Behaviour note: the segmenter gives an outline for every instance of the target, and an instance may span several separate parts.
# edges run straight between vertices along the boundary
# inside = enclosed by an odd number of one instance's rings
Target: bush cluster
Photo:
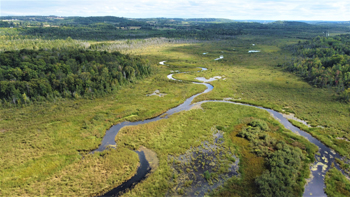
[[[244,127],[238,136],[248,139],[251,143],[253,151],[259,156],[265,157],[267,169],[262,175],[255,180],[255,183],[259,192],[259,196],[290,196],[301,195],[303,190],[298,181],[299,173],[305,157],[299,148],[288,145],[283,141],[279,141],[269,136],[266,132],[269,128],[266,122],[258,119],[254,119]]]

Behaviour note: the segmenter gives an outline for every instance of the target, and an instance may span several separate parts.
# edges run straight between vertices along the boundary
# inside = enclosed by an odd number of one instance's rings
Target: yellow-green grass
[[[279,39],[272,40],[268,38],[258,41],[256,46],[260,46],[262,52],[258,53],[249,54],[248,50],[253,42],[258,40],[241,40],[239,38],[231,41],[212,43],[197,44],[197,47],[184,46],[173,50],[176,51],[182,51],[186,54],[192,54],[198,59],[198,63],[208,67],[208,71],[201,73],[206,78],[217,76],[225,76],[226,80],[216,81],[210,83],[214,85],[214,90],[208,93],[197,97],[194,102],[211,99],[217,99],[230,98],[241,99],[240,102],[250,103],[256,105],[262,106],[286,113],[290,112],[295,114],[300,119],[306,120],[313,126],[325,126],[314,131],[314,135],[329,146],[335,149],[342,154],[349,156],[350,143],[340,138],[350,139],[350,108],[349,104],[339,102],[334,97],[334,91],[331,89],[322,89],[313,87],[294,74],[275,66],[291,59],[291,53],[281,50],[269,53],[263,52],[266,45],[278,45]],[[199,51],[214,52],[221,48],[226,48],[231,47],[236,49],[236,51],[223,51],[224,59],[215,62],[213,58],[218,57],[219,53],[211,57],[199,54]],[[289,40],[281,40],[281,43],[287,43]],[[265,50],[270,50],[270,47]]]
[[[117,151],[110,151],[102,157],[97,155],[81,157],[91,150],[97,148],[106,130],[112,125],[125,120],[134,121],[153,117],[160,114],[170,108],[178,105],[193,94],[203,91],[206,87],[186,82],[174,82],[165,77],[174,68],[157,64],[161,61],[169,61],[181,71],[195,71],[197,66],[209,68],[204,72],[193,72],[189,75],[208,77],[225,76],[226,80],[213,81],[214,90],[197,98],[196,101],[208,99],[241,98],[241,102],[245,102],[263,106],[279,111],[294,112],[298,118],[307,120],[313,125],[325,125],[326,129],[317,129],[317,137],[344,155],[348,155],[349,143],[335,137],[344,137],[349,139],[350,128],[349,105],[337,102],[333,99],[331,90],[314,88],[294,75],[274,66],[291,58],[290,54],[278,48],[286,44],[295,43],[297,39],[277,39],[273,38],[244,36],[227,41],[198,43],[194,44],[167,44],[140,49],[131,50],[130,54],[137,54],[149,59],[153,63],[154,75],[126,86],[114,94],[92,100],[81,99],[75,100],[57,100],[53,102],[17,109],[0,109],[0,182],[1,186],[0,195],[75,195],[90,195],[99,194],[112,188],[128,178],[136,171],[137,155],[122,147],[137,148],[139,144],[157,152],[160,159],[160,168],[128,195],[139,195],[143,192],[150,195],[164,194],[168,187],[167,178],[170,167],[166,163],[165,154],[179,154],[206,139],[210,134],[201,128],[209,129],[217,124],[225,126],[240,124],[237,120],[247,116],[267,118],[268,114],[243,107],[238,113],[225,112],[225,107],[209,109],[214,104],[204,104],[206,110],[211,112],[205,116],[201,110],[195,110],[178,114],[168,119],[142,126],[143,130],[133,139],[127,135],[120,135]],[[236,143],[235,147],[241,156],[243,176],[251,177],[247,183],[251,184],[253,179],[261,173],[264,168],[261,159],[249,154],[249,149],[242,143]],[[101,176],[101,171],[108,171],[112,168],[117,170],[125,168],[126,176],[118,174]],[[252,42],[263,52],[248,55],[248,50],[252,49]],[[159,89],[166,97],[145,96]],[[163,132],[161,127],[153,128],[154,123],[170,129]],[[249,168],[248,162],[255,161],[255,168]],[[235,182],[235,186],[246,187],[242,182]],[[214,61],[220,55],[224,55],[224,60]],[[163,147],[168,138],[174,141]],[[272,133],[277,138],[283,139],[288,138]],[[135,132],[138,128],[130,128],[126,130]],[[2,186],[10,180],[11,185]],[[222,114],[215,110],[224,110]],[[204,56],[202,52],[210,52]],[[39,168],[43,170],[36,173]],[[97,167],[93,167],[95,162]]]
[[[115,138],[119,148],[125,148],[136,149],[140,146],[144,146],[156,152],[159,159],[159,168],[145,180],[137,185],[134,189],[126,193],[125,196],[163,196],[171,188],[172,184],[170,180],[173,175],[171,168],[172,163],[168,159],[169,155],[179,156],[191,148],[200,146],[202,142],[208,141],[212,138],[213,132],[212,128],[216,126],[224,127],[226,132],[224,135],[225,141],[225,145],[234,149],[236,154],[240,155],[243,175],[237,184],[230,182],[235,185],[229,187],[238,187],[242,180],[248,189],[244,190],[253,195],[256,192],[254,183],[254,179],[261,174],[264,169],[264,159],[256,156],[252,151],[248,141],[242,138],[235,137],[239,130],[238,128],[245,119],[258,118],[267,121],[272,129],[271,135],[288,143],[299,143],[300,147],[310,147],[312,158],[317,149],[312,144],[303,138],[285,129],[264,110],[243,106],[224,103],[206,103],[202,105],[203,109],[198,109],[177,113],[166,119],[144,125],[123,128]]]
[[[350,175],[350,164],[349,164],[345,162],[344,161],[344,160],[337,158],[336,159],[337,164],[339,164],[339,166],[349,177]]]
[[[73,177],[78,176],[77,171],[79,167],[75,168],[65,167],[68,165],[76,165],[82,159],[79,155],[79,151],[83,153],[95,148],[99,145],[106,130],[112,125],[125,120],[135,120],[149,118],[158,115],[166,110],[183,102],[185,98],[204,90],[204,86],[188,84],[175,84],[171,83],[172,89],[168,89],[154,83],[147,83],[147,80],[141,84],[132,85],[137,91],[127,91],[124,89],[119,92],[118,96],[112,94],[110,97],[88,101],[84,100],[72,101],[62,101],[57,104],[48,104],[45,106],[32,106],[22,109],[14,109],[2,110],[0,126],[7,130],[0,134],[1,142],[1,166],[4,167],[0,170],[1,192],[5,194],[21,195],[24,190],[17,190],[35,182],[40,182],[44,186],[49,187],[49,182],[45,181],[55,176],[59,176],[63,171],[68,170],[67,175]],[[122,168],[126,166],[132,171],[136,171],[134,160],[126,160],[126,163],[114,164],[116,169]],[[84,194],[88,195],[99,190],[96,184],[103,184],[99,181],[94,181],[92,187],[86,188],[81,189],[86,190]],[[146,97],[146,94],[157,89],[168,94],[161,98],[156,96]],[[86,173],[92,176],[98,176],[99,171],[88,171],[87,169]],[[101,189],[115,185],[108,182]],[[99,158],[94,157],[89,159],[96,163]],[[85,179],[78,179],[80,182],[85,183]],[[29,191],[28,195],[36,195],[39,193],[30,193]],[[131,171],[125,171],[127,175]],[[131,157],[129,152],[126,156]],[[124,177],[121,181],[129,177]]]
[[[343,197],[350,196],[350,181],[338,170],[333,166],[327,173],[325,178],[325,182],[326,186],[325,191],[326,192],[328,196],[332,196]]]
[[[90,195],[111,189],[130,177],[136,170],[138,158],[136,154],[127,150],[112,152],[102,157],[96,156],[84,156],[83,160],[81,156],[98,147],[107,129],[112,125],[125,120],[134,121],[154,117],[184,102],[185,99],[204,90],[205,86],[188,83],[180,83],[172,81],[165,77],[169,70],[166,66],[154,65],[154,75],[123,87],[118,92],[105,97],[92,100],[83,99],[69,100],[56,99],[55,101],[19,108],[4,109],[0,110],[0,148],[1,166],[0,173],[1,195],[50,195],[52,191],[56,191],[58,195]],[[100,178],[100,172],[110,168],[125,169],[125,175],[116,173]],[[150,96],[145,96],[157,89],[166,94],[164,97]],[[61,185],[63,180],[56,179],[63,174],[66,180],[74,180],[74,184]],[[92,163],[99,163],[97,167],[88,167]],[[85,173],[90,178],[83,178]],[[37,186],[41,190],[35,190]],[[112,154],[121,154],[117,156]]]
[[[175,74],[174,73],[173,78],[184,81],[196,82],[200,82],[201,81],[194,79],[197,77],[191,74],[183,73],[177,73],[179,74]]]
[[[40,161],[34,161],[29,165],[30,169],[25,165],[22,172],[15,168],[13,174],[5,180],[3,179],[1,191],[2,196],[81,196],[90,196],[94,194],[99,194],[119,185],[126,180],[135,174],[138,164],[138,155],[131,150],[120,148],[121,149],[105,151],[101,154],[85,155],[83,159],[80,157],[76,159],[74,163],[66,166],[58,166],[63,162],[55,158],[54,162],[46,157],[39,158]],[[54,168],[56,169],[50,169],[50,167]]]

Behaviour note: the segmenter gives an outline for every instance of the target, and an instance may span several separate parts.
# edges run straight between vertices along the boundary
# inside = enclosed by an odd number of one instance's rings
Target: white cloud
[[[175,1],[163,0],[85,0],[0,0],[1,5],[0,10],[2,16],[11,15],[50,15],[73,16],[101,16],[108,15],[135,18],[157,17],[206,18],[213,17],[217,18],[242,19],[279,20],[325,20],[350,21],[350,1],[344,0],[334,2],[327,0],[248,0],[244,1],[238,0],[223,0],[219,1],[209,0],[179,0]]]

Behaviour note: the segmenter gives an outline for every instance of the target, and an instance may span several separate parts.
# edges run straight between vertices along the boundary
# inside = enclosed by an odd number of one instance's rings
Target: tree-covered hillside
[[[343,32],[350,31],[346,24],[340,24],[331,26],[328,24],[315,25],[302,22],[280,21],[264,24],[256,22],[238,22],[226,19],[218,19],[210,18],[204,19],[158,18],[134,19],[110,16],[98,17],[74,17],[38,16],[18,17],[12,16],[10,17],[0,17],[0,19],[10,20],[11,26],[17,29],[20,35],[32,37],[32,36],[39,37],[46,39],[65,39],[68,37],[81,40],[104,40],[127,39],[135,39],[155,37],[180,38],[201,40],[222,39],[230,39],[234,36],[241,35],[277,36],[291,38],[307,39],[324,34],[324,32],[329,30]]]

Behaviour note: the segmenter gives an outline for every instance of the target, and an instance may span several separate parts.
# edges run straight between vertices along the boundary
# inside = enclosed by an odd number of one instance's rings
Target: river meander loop
[[[171,115],[185,110],[189,110],[194,106],[209,102],[219,102],[240,105],[262,109],[267,111],[287,129],[308,139],[312,143],[319,147],[319,154],[315,156],[315,164],[311,167],[312,175],[305,188],[303,196],[327,196],[324,191],[325,185],[324,178],[331,165],[335,160],[335,158],[341,158],[341,156],[308,133],[301,130],[289,122],[282,114],[271,109],[263,108],[263,107],[229,101],[219,100],[207,100],[192,104],[193,99],[198,96],[212,91],[214,87],[210,83],[205,83],[219,79],[214,77],[210,79],[200,78],[196,79],[204,82],[202,83],[192,82],[198,84],[204,85],[208,88],[202,92],[192,96],[176,107],[168,110],[168,111],[156,117],[142,121],[132,122],[125,121],[111,127],[106,133],[98,149],[91,152],[100,152],[107,149],[109,147],[116,147],[115,138],[116,136],[121,129],[126,126],[132,126],[145,124],[167,118]],[[151,171],[151,167],[145,157],[143,151],[134,151],[139,155],[140,161],[140,165],[137,170],[137,173],[131,178],[119,186],[101,196],[117,196],[125,192],[126,190],[131,189],[138,183],[145,179]],[[170,80],[178,80],[173,78],[173,74],[170,74],[166,77]],[[208,69],[205,68],[200,68],[204,71]],[[335,166],[340,170],[339,165]],[[164,65],[164,61],[159,63]]]

